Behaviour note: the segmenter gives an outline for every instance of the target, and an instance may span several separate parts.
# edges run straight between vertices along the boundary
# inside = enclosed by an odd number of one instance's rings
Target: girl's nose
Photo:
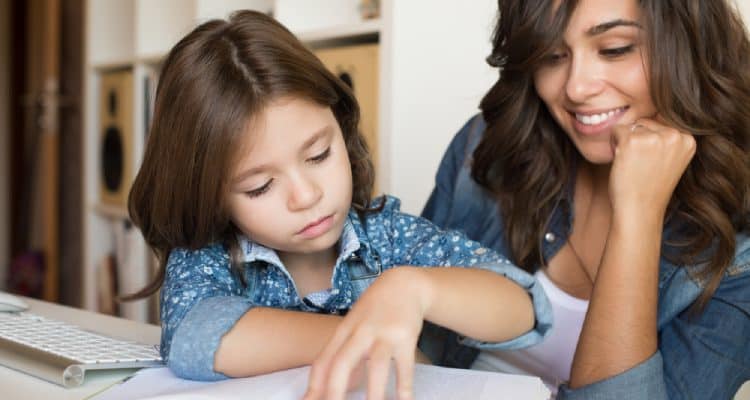
[[[320,184],[313,177],[298,176],[294,179],[292,179],[292,186],[288,200],[288,208],[293,211],[308,209],[316,204],[321,198],[323,193]]]

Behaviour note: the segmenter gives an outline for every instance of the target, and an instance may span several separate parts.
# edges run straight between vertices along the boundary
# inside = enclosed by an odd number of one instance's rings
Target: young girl
[[[441,231],[423,219],[399,213],[399,202],[390,196],[371,203],[372,167],[363,138],[357,131],[359,109],[349,89],[337,79],[284,27],[263,14],[244,10],[225,21],[210,21],[198,27],[173,48],[163,66],[148,145],[128,201],[131,218],[159,257],[161,266],[158,278],[138,295],[154,293],[161,285],[162,355],[176,375],[190,379],[209,380],[266,373],[313,363],[308,397],[342,398],[351,371],[367,357],[368,398],[382,398],[391,358],[396,361],[399,394],[409,396],[418,334],[425,319],[462,333],[466,344],[488,349],[515,348],[537,343],[550,328],[546,299],[536,280],[501,257],[458,233]],[[480,268],[419,268],[402,266],[476,266]]]

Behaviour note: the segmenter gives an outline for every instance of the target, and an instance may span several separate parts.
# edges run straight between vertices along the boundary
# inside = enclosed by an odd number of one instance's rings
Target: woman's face
[[[570,138],[584,158],[592,163],[603,164],[613,162],[613,152],[610,140],[613,125],[630,124],[643,117],[653,117],[656,111],[649,91],[644,33],[640,21],[640,12],[636,0],[581,0],[573,13],[559,45],[551,51],[546,60],[534,74],[535,88],[554,118]]]

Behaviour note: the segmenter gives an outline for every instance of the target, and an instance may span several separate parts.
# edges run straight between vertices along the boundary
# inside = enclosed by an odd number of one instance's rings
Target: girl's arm
[[[542,288],[532,276],[516,267],[507,259],[456,231],[443,231],[425,219],[401,213],[398,199],[386,197],[382,211],[367,218],[365,234],[385,265],[390,267],[364,292],[314,365],[311,375],[309,398],[341,398],[349,372],[354,368],[353,360],[369,359],[368,399],[382,398],[383,381],[387,378],[387,363],[394,357],[398,368],[400,391],[411,392],[414,357],[406,350],[415,346],[424,320],[441,324],[470,336],[462,339],[462,343],[484,349],[511,349],[532,345],[542,340],[551,327],[550,307]],[[393,267],[398,265],[474,267],[470,268],[425,268]],[[507,340],[500,343],[487,340]]]
[[[246,377],[288,369],[311,364],[330,340],[334,332],[343,319],[339,316],[278,309],[263,307],[256,307],[247,312],[222,339],[214,360],[214,370],[231,377]],[[429,363],[428,359],[419,351],[413,348],[418,363]]]
[[[381,275],[357,302],[313,365],[306,399],[343,399],[350,374],[363,359],[367,359],[368,382],[368,399],[383,399],[391,358],[395,360],[399,398],[411,398],[414,363],[414,350],[423,320],[434,322],[481,341],[506,341],[534,328],[534,310],[529,294],[514,282],[496,273],[480,269],[399,267],[388,270]]]
[[[160,350],[170,369],[180,377],[196,380],[212,380],[261,374],[310,364],[328,341],[342,318],[338,316],[269,308],[256,305],[243,293],[247,291],[230,271],[227,254],[221,246],[210,246],[196,251],[177,249],[173,251],[168,262],[161,301],[162,337]]]
[[[247,377],[311,364],[332,336],[342,319],[338,316],[262,307],[256,307],[251,309],[241,317],[226,335],[222,338],[214,359],[214,370],[231,377]]]
[[[161,353],[171,370],[180,377],[196,380],[216,380],[225,378],[261,374],[309,364],[321,350],[342,318],[337,316],[280,310],[256,305],[230,269],[228,256],[222,246],[216,245],[193,251],[177,249],[172,252],[168,261],[161,301],[162,337]]]
[[[614,129],[614,161],[610,173],[609,192],[613,210],[612,223],[602,259],[596,278],[588,312],[585,320],[571,371],[570,388],[576,388],[619,374],[643,362],[657,351],[657,312],[659,259],[665,211],[673,191],[695,152],[695,141],[693,137],[651,120],[640,120],[635,128],[619,126]]]

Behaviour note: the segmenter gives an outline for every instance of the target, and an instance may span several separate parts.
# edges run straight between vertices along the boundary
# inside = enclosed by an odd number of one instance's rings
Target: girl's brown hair
[[[154,115],[142,164],[131,189],[128,203],[129,215],[159,259],[158,272],[153,281],[139,292],[122,298],[128,300],[147,296],[157,291],[163,282],[168,255],[173,248],[198,249],[216,242],[225,244],[232,255],[234,271],[242,277],[236,258],[237,251],[236,230],[230,220],[225,199],[229,191],[230,172],[241,151],[240,141],[250,120],[274,100],[287,96],[300,97],[331,108],[344,136],[353,175],[353,205],[361,210],[369,206],[373,184],[373,168],[364,139],[358,130],[359,107],[349,87],[329,72],[317,58],[288,30],[270,17],[254,11],[235,12],[228,20],[213,20],[200,25],[176,44],[164,61],[156,95]]]
[[[664,256],[681,265],[707,264],[696,276],[707,285],[695,305],[701,310],[713,294],[734,257],[736,232],[747,229],[750,212],[750,45],[745,27],[736,10],[726,0],[639,0],[648,55],[648,64],[650,92],[659,113],[670,124],[695,136],[698,150],[674,192],[668,208],[666,223],[679,239],[664,246]],[[487,62],[501,69],[499,79],[482,100],[480,107],[487,124],[486,132],[474,155],[472,174],[476,181],[496,195],[503,214],[508,241],[515,263],[530,271],[542,264],[541,241],[555,207],[571,207],[565,193],[573,177],[571,167],[580,155],[548,111],[533,87],[533,74],[562,35],[577,2],[573,0],[563,0],[557,8],[554,0],[499,0],[499,21],[493,37],[493,50]]]

